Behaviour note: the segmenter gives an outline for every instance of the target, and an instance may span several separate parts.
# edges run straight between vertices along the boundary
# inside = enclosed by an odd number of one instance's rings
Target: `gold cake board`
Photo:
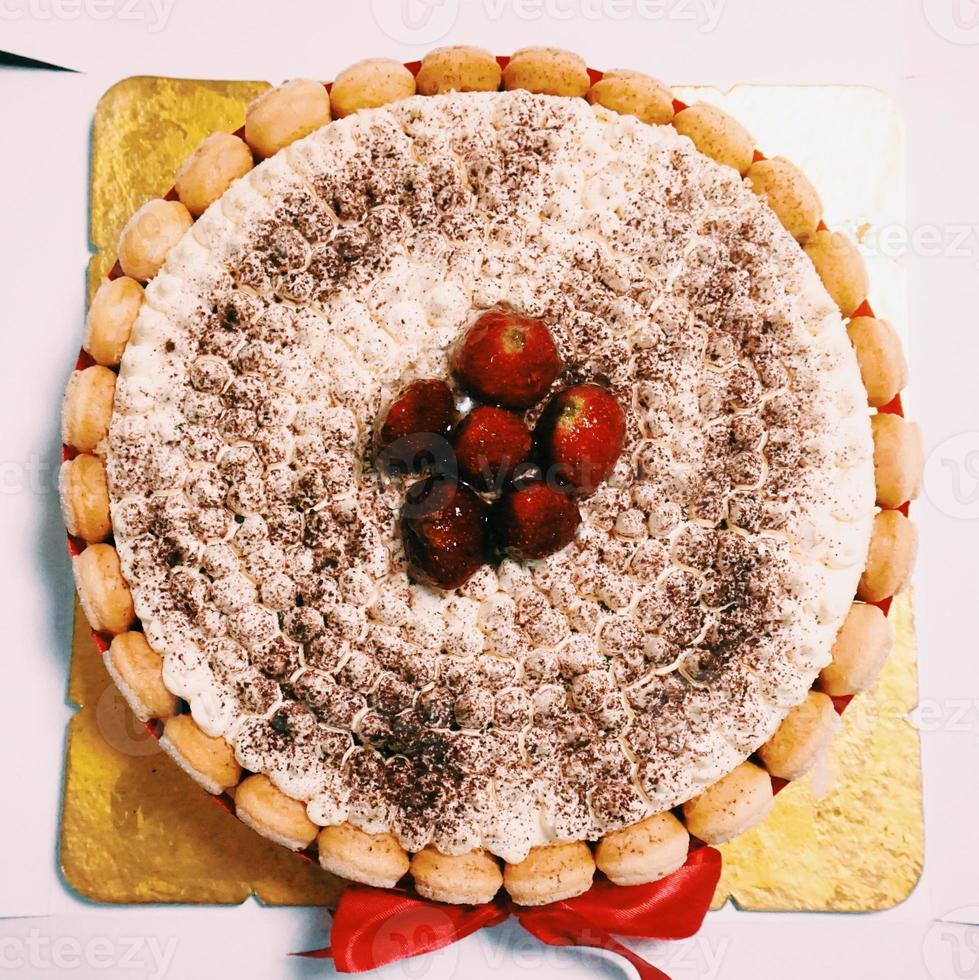
[[[219,806],[172,762],[133,716],[113,685],[77,608],[68,696],[78,709],[69,725],[61,835],[61,864],[68,883],[86,898],[106,902],[239,903],[252,894],[270,905],[329,905],[337,899],[343,884],[308,860],[263,839]],[[717,908],[729,898],[746,910],[875,911],[891,907],[907,898],[921,874],[923,841],[919,740],[907,717],[918,701],[912,599],[907,594],[896,601],[891,612],[897,635],[896,649],[875,690],[854,700],[848,710],[825,771],[791,786],[778,796],[774,811],[760,827],[723,846],[724,872],[713,904]],[[246,104],[268,86],[264,83],[179,80],[139,76],[120,83],[107,92],[96,109],[92,146],[90,295],[113,264],[118,231],[144,200],[167,192],[180,163],[208,133],[241,127]],[[827,118],[835,105],[849,133],[863,133],[865,156],[893,179],[894,155],[902,153],[900,127],[879,126],[881,106],[862,89],[752,88],[752,108],[771,118],[790,118],[802,92],[809,104],[822,93]],[[904,302],[892,280],[877,281],[872,266],[872,302],[889,315]]]

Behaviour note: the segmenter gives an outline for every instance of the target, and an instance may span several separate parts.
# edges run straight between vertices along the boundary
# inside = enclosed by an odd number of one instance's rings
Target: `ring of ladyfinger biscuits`
[[[771,776],[791,781],[799,779],[809,771],[828,748],[839,729],[840,719],[830,697],[824,693],[811,691],[806,700],[788,714],[773,737],[760,749],[758,755]]]
[[[815,233],[822,218],[822,203],[817,192],[808,179],[795,165],[781,157],[755,161],[746,173],[753,191],[765,199],[784,227],[800,242],[806,241]]]
[[[86,318],[83,348],[97,364],[111,366],[119,364],[131,334],[132,328],[144,301],[144,288],[133,279],[126,276],[104,281],[93,298]]]
[[[591,850],[585,842],[561,842],[534,847],[523,861],[515,864],[506,863],[503,875],[504,886],[516,904],[527,906],[537,906],[568,899],[584,893],[591,887],[596,865]]]
[[[822,210],[817,192],[795,166],[779,158],[754,162],[755,146],[749,131],[716,107],[702,103],[675,113],[671,92],[653,79],[636,72],[611,71],[592,86],[585,62],[576,55],[548,47],[516,51],[503,72],[493,55],[478,48],[458,47],[434,50],[423,60],[416,79],[400,64],[377,58],[361,62],[340,73],[329,94],[320,82],[296,81],[268,91],[247,108],[244,141],[223,132],[205,140],[179,171],[176,188],[180,201],[150,201],[135,213],[120,237],[119,260],[125,276],[103,286],[93,301],[86,327],[85,348],[99,365],[118,365],[143,299],[141,283],[155,276],[168,252],[201,212],[253,165],[252,154],[263,159],[331,120],[415,94],[510,89],[587,98],[591,103],[656,124],[673,123],[702,153],[745,174],[782,223],[805,247],[828,291],[847,317],[866,300],[867,276],[860,254],[847,238],[818,228]],[[281,793],[264,775],[250,776],[234,790],[237,814],[260,833],[296,850],[317,838],[321,866],[344,877],[382,887],[392,887],[410,869],[420,893],[438,901],[476,903],[490,900],[503,882],[516,903],[535,906],[579,894],[590,888],[596,864],[616,885],[655,881],[684,865],[691,833],[710,843],[720,843],[750,828],[769,812],[773,799],[770,775],[748,761],[682,807],[688,828],[670,813],[656,815],[601,839],[593,853],[583,841],[535,847],[524,861],[504,867],[485,850],[452,857],[426,847],[411,859],[392,834],[369,835],[349,824],[319,829],[308,820],[303,804]],[[190,715],[175,715],[178,701],[163,685],[162,662],[140,633],[124,632],[133,621],[132,600],[111,546],[93,544],[74,560],[83,606],[94,628],[117,635],[106,654],[106,666],[140,717],[166,719],[160,744],[212,794],[236,787],[242,771],[228,742],[205,735]],[[772,775],[796,779],[831,738],[836,716],[828,697],[859,692],[873,683],[893,643],[893,629],[877,607],[855,602],[836,640],[832,662],[820,676],[821,689],[788,715],[777,733],[759,753]],[[893,328],[871,317],[856,317],[848,326],[871,406],[886,405],[906,384],[907,368]],[[93,452],[107,435],[116,375],[104,368],[75,372],[65,399],[65,442],[84,453]],[[910,573],[914,529],[900,513],[888,510],[879,515],[860,595],[892,594]],[[909,424],[874,420],[879,504],[889,507],[912,497],[919,477]],[[98,458],[82,455],[73,460],[64,480],[72,485],[70,518],[83,540],[108,534],[98,474],[106,478]],[[79,486],[97,489],[97,506],[92,508]]]
[[[179,201],[169,201],[162,199],[154,199],[147,202],[134,213],[122,230],[118,244],[117,253],[120,266],[126,275],[140,282],[147,282],[158,273],[170,251],[193,225],[193,217],[184,204]]]
[[[309,820],[303,803],[283,793],[263,774],[254,774],[242,781],[234,791],[235,811],[240,820],[261,835],[291,850],[303,850],[315,840],[319,828]]]
[[[512,56],[502,74],[503,86],[508,90],[522,89],[537,94],[572,97],[584,97],[592,84],[585,61],[577,54],[557,48],[543,47],[528,47],[517,51]]]
[[[409,870],[409,856],[392,833],[368,834],[347,822],[326,827],[319,831],[317,842],[319,861],[323,868],[343,878],[376,887],[387,888],[393,887]]]
[[[325,87],[321,82],[305,79],[296,79],[262,93],[247,107],[245,115],[245,141],[258,158],[270,157],[284,147],[305,136],[331,121],[331,101]],[[244,164],[243,155],[239,163]]]
[[[700,103],[678,111],[673,119],[673,125],[680,134],[689,138],[700,152],[719,163],[730,166],[743,175],[748,171],[754,158],[755,144],[748,130],[732,117],[715,106],[705,103]]]
[[[672,94],[668,88],[654,78],[639,72],[616,68],[605,73],[601,79],[592,85],[587,94],[588,101],[623,115],[633,115],[645,123],[662,125],[670,123],[674,117],[674,106]]]
[[[254,164],[252,151],[246,142],[236,135],[224,132],[215,132],[204,139],[183,164],[177,174],[174,185],[179,199],[187,208],[191,215],[197,218],[228,189],[234,180],[241,178],[251,170]],[[326,95],[323,85],[318,88]]]
[[[682,867],[687,859],[691,837],[683,824],[671,812],[653,816],[618,831],[606,835],[595,847],[595,861],[598,868],[615,884],[626,886],[649,883],[662,879]]]
[[[502,70],[495,56],[485,49],[468,46],[456,46],[436,49],[428,53],[422,61],[416,79],[417,94],[428,96],[454,91],[461,92],[496,91],[501,84]]]
[[[161,746],[175,762],[209,793],[219,795],[237,784],[241,778],[242,770],[231,745],[221,737],[213,737],[205,734],[189,714],[179,714],[166,719],[159,741]]]
[[[880,602],[901,592],[908,585],[916,558],[917,548],[917,534],[914,524],[898,510],[885,510],[879,512],[875,517],[866,566],[858,586],[857,597],[866,602]]]
[[[720,844],[739,836],[759,823],[768,815],[774,804],[774,791],[769,773],[751,762],[745,762],[722,779],[705,789],[703,793],[684,804],[683,811],[688,831],[694,836],[708,844]]]
[[[404,65],[393,60],[376,58],[364,60],[349,67],[340,73],[333,83],[330,93],[332,111],[335,118],[342,118],[362,109],[376,108],[414,95],[416,90],[415,77]]]
[[[63,519],[69,534],[91,544],[103,541],[111,534],[111,524],[109,498],[105,469],[101,460],[91,455],[81,454],[62,463],[59,473],[59,494]]]
[[[115,394],[116,374],[102,365],[94,365],[82,370],[73,372],[67,383],[62,408],[61,426],[63,443],[82,453],[94,453],[108,434]]]
[[[898,415],[879,412],[871,418],[874,447],[874,462],[877,503],[882,508],[896,508],[915,498],[919,493],[924,463],[923,447],[919,427]]]
[[[97,543],[88,546],[79,554],[72,559],[72,569],[81,607],[91,628],[97,632],[113,635],[127,631],[135,620],[132,594],[122,574],[118,555],[112,545]]]
[[[854,603],[837,635],[831,654],[831,661],[820,674],[819,684],[822,691],[832,697],[852,696],[868,690],[876,681],[894,646],[894,630],[892,624],[879,607],[865,603]]]
[[[151,648],[144,635],[138,632],[127,632],[116,635],[104,656],[105,667],[118,688],[122,692],[134,713],[140,721],[146,722],[152,719],[165,720],[175,715],[178,707],[178,699],[166,688],[163,678],[163,659]]]
[[[861,316],[852,318],[848,326],[848,334],[854,347],[864,386],[867,391],[869,405],[878,408],[889,404],[907,384],[908,369],[900,341],[894,328],[888,323],[873,317]]]
[[[850,317],[866,301],[869,287],[868,273],[862,256],[853,241],[842,233],[819,228],[808,240],[803,247],[813,264],[824,286],[844,317]]]
[[[411,858],[410,870],[416,889],[420,895],[431,900],[451,904],[475,905],[487,903],[493,900],[503,883],[503,876],[498,862],[489,852],[479,849],[460,855],[444,855],[432,847],[426,847]]]

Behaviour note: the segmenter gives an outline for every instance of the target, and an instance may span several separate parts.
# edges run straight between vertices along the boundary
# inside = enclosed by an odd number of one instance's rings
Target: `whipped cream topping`
[[[545,841],[593,839],[687,800],[736,766],[768,739],[827,662],[866,558],[874,507],[871,436],[865,395],[841,319],[805,254],[734,172],[710,161],[670,127],[652,127],[578,101],[513,92],[416,98],[334,122],[257,167],[204,214],[152,282],[121,366],[107,456],[115,540],[148,641],[164,656],[164,678],[206,732],[229,739],[245,769],[264,773],[323,826],[347,820],[369,832],[392,831],[411,852],[430,843],[451,854],[482,846],[512,862]],[[383,481],[372,464],[375,420],[399,388],[415,378],[448,375],[447,351],[481,311],[500,303],[549,322],[567,368],[559,384],[598,378],[628,410],[627,447],[608,483],[582,505],[583,523],[575,543],[545,561],[485,567],[459,591],[438,594],[409,580],[395,526],[403,488]]]

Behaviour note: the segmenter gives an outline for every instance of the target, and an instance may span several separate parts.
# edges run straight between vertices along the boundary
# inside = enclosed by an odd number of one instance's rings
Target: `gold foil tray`
[[[337,899],[343,884],[309,861],[263,839],[218,805],[182,773],[133,717],[109,677],[77,608],[69,692],[79,709],[69,724],[61,837],[61,860],[66,880],[82,895],[103,902],[239,903],[252,893],[268,904],[330,905]],[[763,825],[724,847],[724,872],[714,906],[730,898],[743,908],[759,910],[872,911],[893,906],[908,897],[921,871],[923,843],[919,742],[907,716],[916,704],[916,663],[911,599],[904,595],[892,607],[898,645],[876,690],[851,703],[825,773],[789,787],[778,797],[774,812]],[[178,165],[206,135],[218,129],[233,131],[243,124],[245,105],[268,85],[257,82],[201,81],[140,77],[121,82],[106,93],[96,109],[92,142],[90,291],[115,262],[115,245],[120,229],[139,204],[170,189]],[[863,153],[887,172],[901,152],[900,127],[880,126],[880,105],[863,90],[825,89],[824,112],[836,105],[849,133],[864,132]],[[791,119],[799,89],[751,89],[751,109],[771,119]],[[904,304],[894,276],[873,276],[872,302],[890,315]],[[828,785],[820,796],[813,791],[819,780]]]
[[[70,721],[61,834],[61,864],[68,882],[85,897],[106,902],[240,903],[252,894],[270,905],[329,905],[337,900],[343,884],[313,862],[259,836],[222,807],[178,768],[134,716],[107,674],[83,616],[77,607],[69,698],[81,708]]]

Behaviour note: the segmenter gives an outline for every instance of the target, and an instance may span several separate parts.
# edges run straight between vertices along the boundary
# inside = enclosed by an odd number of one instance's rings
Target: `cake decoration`
[[[85,346],[97,363],[74,374],[65,400],[62,492],[68,529],[87,545],[73,561],[82,602],[93,627],[117,638],[106,657],[137,710],[164,722],[162,745],[211,793],[237,786],[239,817],[290,848],[316,846],[324,868],[388,888],[410,869],[420,893],[445,902],[485,901],[501,884],[523,905],[552,902],[589,889],[596,867],[625,886],[673,872],[691,833],[710,843],[728,839],[764,817],[772,803],[771,775],[797,779],[832,737],[831,701],[870,685],[890,645],[886,622],[873,606],[906,585],[916,549],[913,525],[899,509],[917,490],[920,450],[912,425],[867,417],[901,391],[907,372],[892,330],[868,310],[866,269],[851,241],[823,226],[818,194],[789,161],[761,159],[748,132],[714,107],[667,104],[659,82],[623,71],[595,81],[574,54],[525,48],[495,77],[481,51],[434,51],[415,78],[401,66],[373,60],[342,73],[330,92],[307,81],[274,89],[247,112],[244,141],[262,163],[253,168],[231,135],[206,142],[179,174],[176,200],[150,202],[134,216],[120,240],[121,278],[103,288],[88,320]],[[458,452],[431,458],[411,441],[433,435]],[[412,449],[401,464],[379,465],[399,441]]]

